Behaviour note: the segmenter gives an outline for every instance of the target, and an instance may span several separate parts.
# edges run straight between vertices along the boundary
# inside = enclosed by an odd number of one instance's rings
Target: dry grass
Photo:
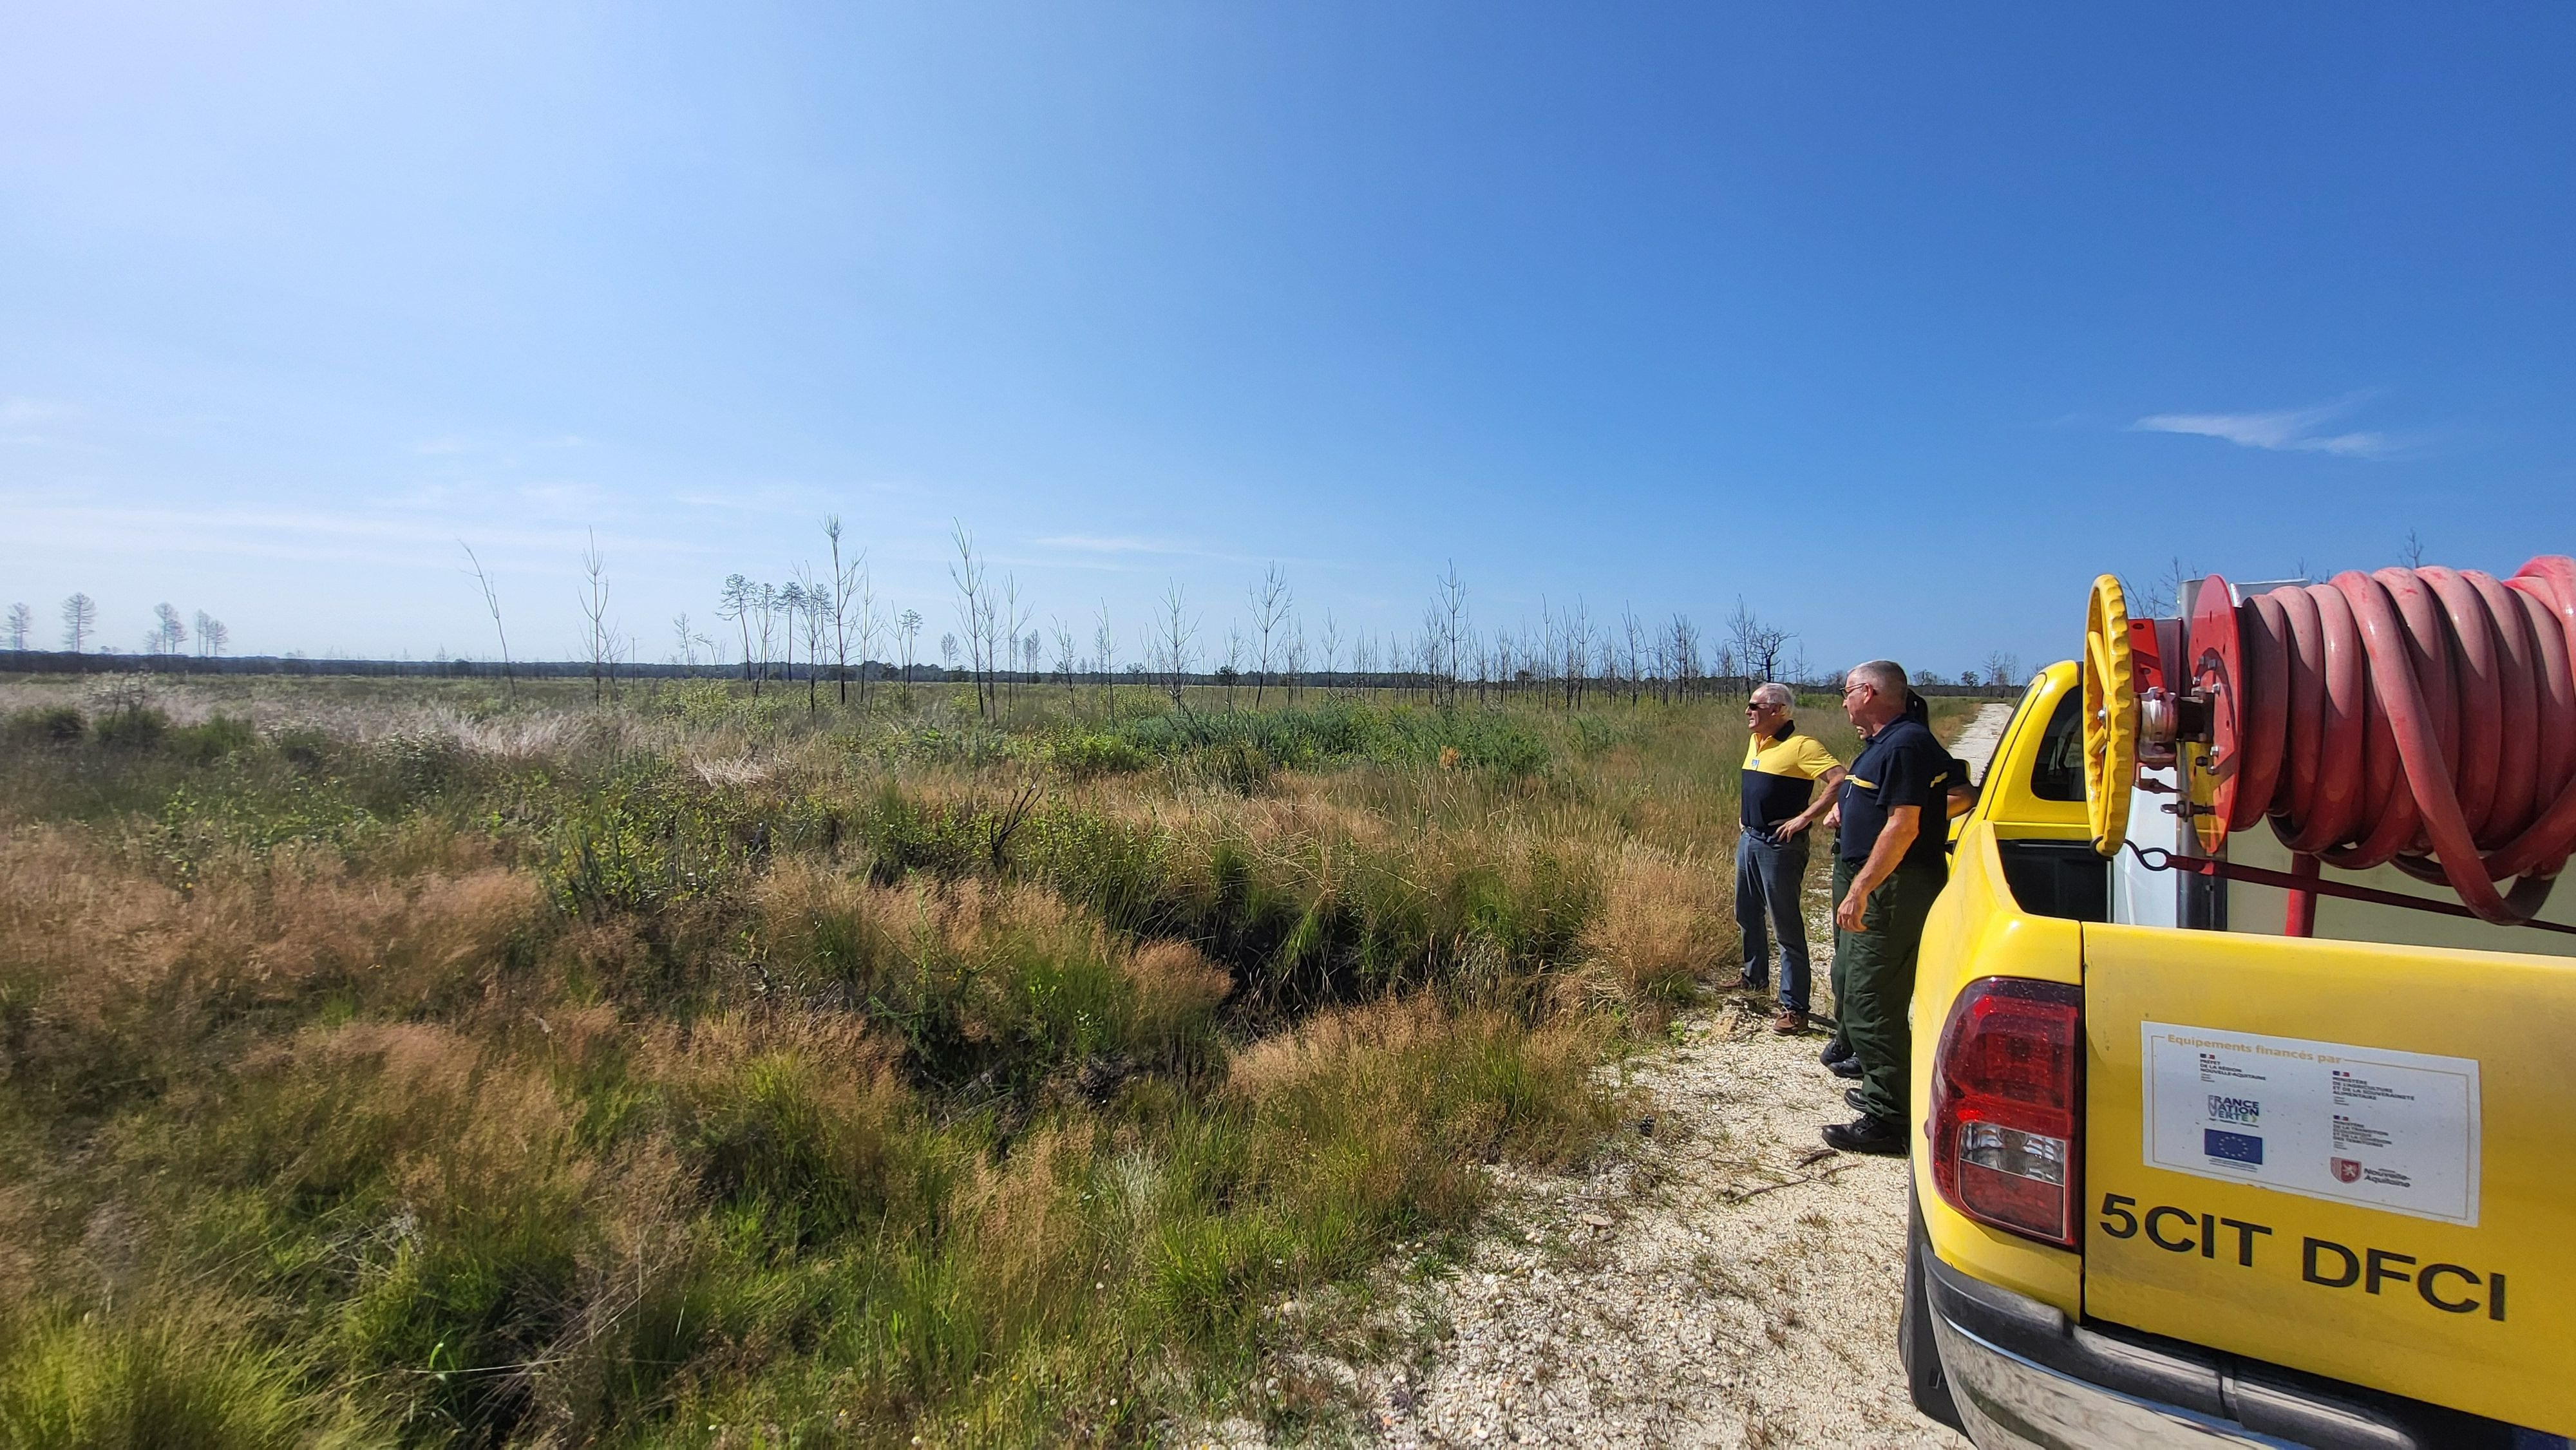
[[[926,689],[909,711],[845,715],[704,684],[637,690],[612,709],[546,686],[511,708],[479,682],[206,680],[169,688],[0,681],[0,713],[66,703],[86,713],[75,739],[32,717],[0,730],[0,1439],[10,1443],[1105,1444],[1151,1439],[1172,1415],[1232,1405],[1289,1423],[1318,1407],[1244,1394],[1247,1374],[1291,1332],[1263,1306],[1361,1275],[1398,1243],[1449,1242],[1484,1209],[1488,1163],[1567,1164],[1593,1150],[1620,1109],[1592,1072],[1618,1041],[1731,965],[1723,899],[1741,732],[1728,705],[1456,717],[1335,702],[1269,721],[1066,717],[1061,693],[1029,692],[998,731]]]

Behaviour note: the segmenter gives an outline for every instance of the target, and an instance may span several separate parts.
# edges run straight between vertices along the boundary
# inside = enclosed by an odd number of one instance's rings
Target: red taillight
[[[1955,1000],[1943,1031],[1933,1072],[1929,1133],[1934,1181],[1944,1201],[1970,1218],[2029,1237],[2071,1248],[2076,1244],[2077,1163],[2082,1107],[2080,989],[2063,984],[1999,977],[1974,982]]]

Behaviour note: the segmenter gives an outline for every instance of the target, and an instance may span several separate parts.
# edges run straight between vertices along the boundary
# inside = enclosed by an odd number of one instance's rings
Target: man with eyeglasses
[[[1750,740],[1742,767],[1740,829],[1736,862],[1735,911],[1743,957],[1739,986],[1756,992],[1768,987],[1769,926],[1778,936],[1778,1010],[1770,1030],[1787,1036],[1809,1028],[1810,964],[1802,897],[1809,852],[1808,828],[1832,804],[1832,792],[1845,775],[1841,763],[1815,738],[1796,731],[1790,710],[1795,698],[1786,685],[1765,682],[1752,689],[1745,712]]]
[[[1911,1042],[1907,1016],[1923,925],[1947,875],[1945,823],[1957,764],[1913,708],[1904,670],[1892,661],[1876,660],[1855,667],[1846,678],[1844,708],[1867,742],[1847,773],[1838,800],[1839,834],[1833,879],[1837,933],[1833,969],[1839,1037],[1849,1045],[1862,1081],[1845,1095],[1859,1117],[1823,1128],[1826,1144],[1845,1151],[1902,1155],[1906,1151]]]

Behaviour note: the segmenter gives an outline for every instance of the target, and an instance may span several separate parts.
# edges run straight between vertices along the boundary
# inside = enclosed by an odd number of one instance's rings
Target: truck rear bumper
[[[2180,1445],[2279,1446],[2285,1442],[2257,1436],[2175,1407],[2120,1394],[2053,1369],[1990,1342],[1936,1312],[1932,1325],[1944,1373],[1964,1428],[1980,1450],[2073,1450],[2078,1447],[2155,1447]]]
[[[1946,1265],[1919,1236],[1913,1246],[1923,1291],[1919,1310],[1928,1318],[1950,1399],[1964,1429],[1982,1450],[2137,1450],[2171,1445],[2311,1447],[2321,1450],[2564,1450],[2566,1439],[2110,1326],[2076,1325],[2050,1306],[1970,1277]]]

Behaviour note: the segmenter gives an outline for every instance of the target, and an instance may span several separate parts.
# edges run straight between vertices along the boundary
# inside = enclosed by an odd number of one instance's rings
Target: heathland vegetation
[[[1627,1122],[1608,1061],[1732,962],[1726,896],[1742,730],[1735,701],[1604,692],[1583,710],[1304,689],[1294,704],[1221,689],[1024,690],[880,683],[845,706],[713,679],[634,683],[605,704],[570,682],[24,676],[0,689],[0,1435],[10,1445],[1114,1443],[1150,1439],[1199,1414],[1250,1414],[1288,1432],[1344,1413],[1284,1355],[1303,1336],[1362,1333],[1373,1285],[1442,1269],[1487,1203],[1490,1163],[1561,1166],[1605,1149]],[[1839,713],[1818,698],[1802,714],[1848,755]]]

